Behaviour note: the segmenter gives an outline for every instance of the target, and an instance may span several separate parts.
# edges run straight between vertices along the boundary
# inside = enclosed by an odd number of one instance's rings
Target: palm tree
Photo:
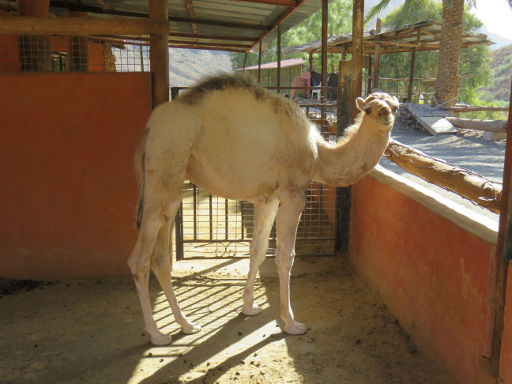
[[[437,77],[435,85],[435,101],[439,104],[450,106],[456,104],[459,87],[459,63],[463,25],[464,0],[442,0],[443,9],[442,14],[442,24],[440,40],[439,59]],[[389,4],[390,0],[381,0],[377,5],[372,8],[366,18],[368,20],[374,17],[380,12]],[[405,0],[402,11],[406,13],[410,11],[413,7],[423,3],[423,0]],[[468,0],[469,7],[474,5],[475,0]]]

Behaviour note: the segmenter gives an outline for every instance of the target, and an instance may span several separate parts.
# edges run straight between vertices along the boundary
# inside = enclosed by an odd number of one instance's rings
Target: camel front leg
[[[295,242],[297,229],[300,217],[305,205],[305,196],[303,192],[297,193],[287,196],[287,199],[281,201],[281,205],[278,210],[276,223],[277,237],[277,255],[276,259],[280,285],[280,314],[285,324],[284,331],[289,334],[301,334],[305,333],[306,328],[304,324],[295,321],[290,302],[290,275],[294,260],[295,254]]]
[[[258,306],[254,305],[254,283],[258,269],[265,257],[268,246],[269,237],[278,207],[279,202],[277,199],[269,202],[259,202],[254,204],[254,232],[250,250],[250,266],[247,280],[243,295],[243,304],[242,313],[250,316],[258,314],[262,311]]]

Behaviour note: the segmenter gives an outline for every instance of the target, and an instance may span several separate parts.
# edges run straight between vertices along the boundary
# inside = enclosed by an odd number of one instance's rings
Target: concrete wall
[[[133,168],[133,153],[151,110],[150,73],[115,74],[111,73],[22,73],[16,74],[0,74],[2,115],[0,119],[0,158],[2,181],[0,185],[0,276],[14,278],[49,279],[122,275],[129,273],[126,261],[135,241],[135,208],[138,200]]]
[[[479,361],[481,356],[487,353],[492,337],[488,329],[488,305],[489,263],[495,252],[498,225],[480,215],[475,214],[438,195],[383,169],[379,168],[353,187],[353,197],[350,248],[350,257],[357,271],[377,287],[387,305],[421,349],[451,372],[462,383],[488,383],[495,382],[482,371]],[[512,340],[510,326],[512,318],[510,300],[507,307],[508,326],[504,336],[502,375],[506,383],[512,383]],[[509,285],[509,298],[512,293]]]

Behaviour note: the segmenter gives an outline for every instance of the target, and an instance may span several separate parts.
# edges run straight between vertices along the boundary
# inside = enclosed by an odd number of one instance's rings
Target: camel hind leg
[[[157,325],[153,318],[148,286],[150,267],[152,268],[163,287],[173,309],[177,306],[174,294],[170,285],[170,266],[168,248],[170,222],[173,221],[181,200],[181,189],[184,177],[184,170],[180,176],[173,179],[166,178],[169,182],[164,185],[159,181],[162,180],[161,174],[146,181],[142,220],[136,244],[129,259],[128,264],[131,270],[140,300],[146,329],[151,338],[151,342],[156,345],[162,345],[169,344],[171,340],[170,336],[162,334],[158,329]],[[177,321],[181,319],[179,309],[176,309]],[[165,254],[167,262],[163,259]],[[174,186],[169,189],[168,185]]]
[[[151,256],[156,242],[157,235],[164,224],[164,219],[160,212],[150,212],[146,209],[143,217],[136,244],[128,261],[129,266],[136,286],[143,314],[146,331],[149,333],[152,343],[156,345],[162,345],[169,344],[171,340],[170,336],[162,334],[159,330],[153,316],[148,287]]]
[[[172,220],[170,218],[165,225],[161,228],[158,235],[156,245],[151,260],[151,269],[157,278],[171,308],[176,322],[180,325],[183,332],[187,334],[195,333],[200,331],[201,327],[190,322],[183,313],[180,308],[173,288],[171,279],[172,265],[170,258],[172,253],[170,234]],[[173,201],[174,217],[180,204],[181,199]]]

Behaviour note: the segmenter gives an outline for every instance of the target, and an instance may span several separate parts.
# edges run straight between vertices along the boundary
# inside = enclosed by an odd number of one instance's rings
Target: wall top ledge
[[[487,217],[471,210],[445,197],[434,191],[428,189],[391,171],[386,169],[379,164],[370,175],[370,176],[383,183],[406,195],[430,210],[451,221],[460,227],[480,237],[489,243],[496,244],[498,231],[498,223]]]

